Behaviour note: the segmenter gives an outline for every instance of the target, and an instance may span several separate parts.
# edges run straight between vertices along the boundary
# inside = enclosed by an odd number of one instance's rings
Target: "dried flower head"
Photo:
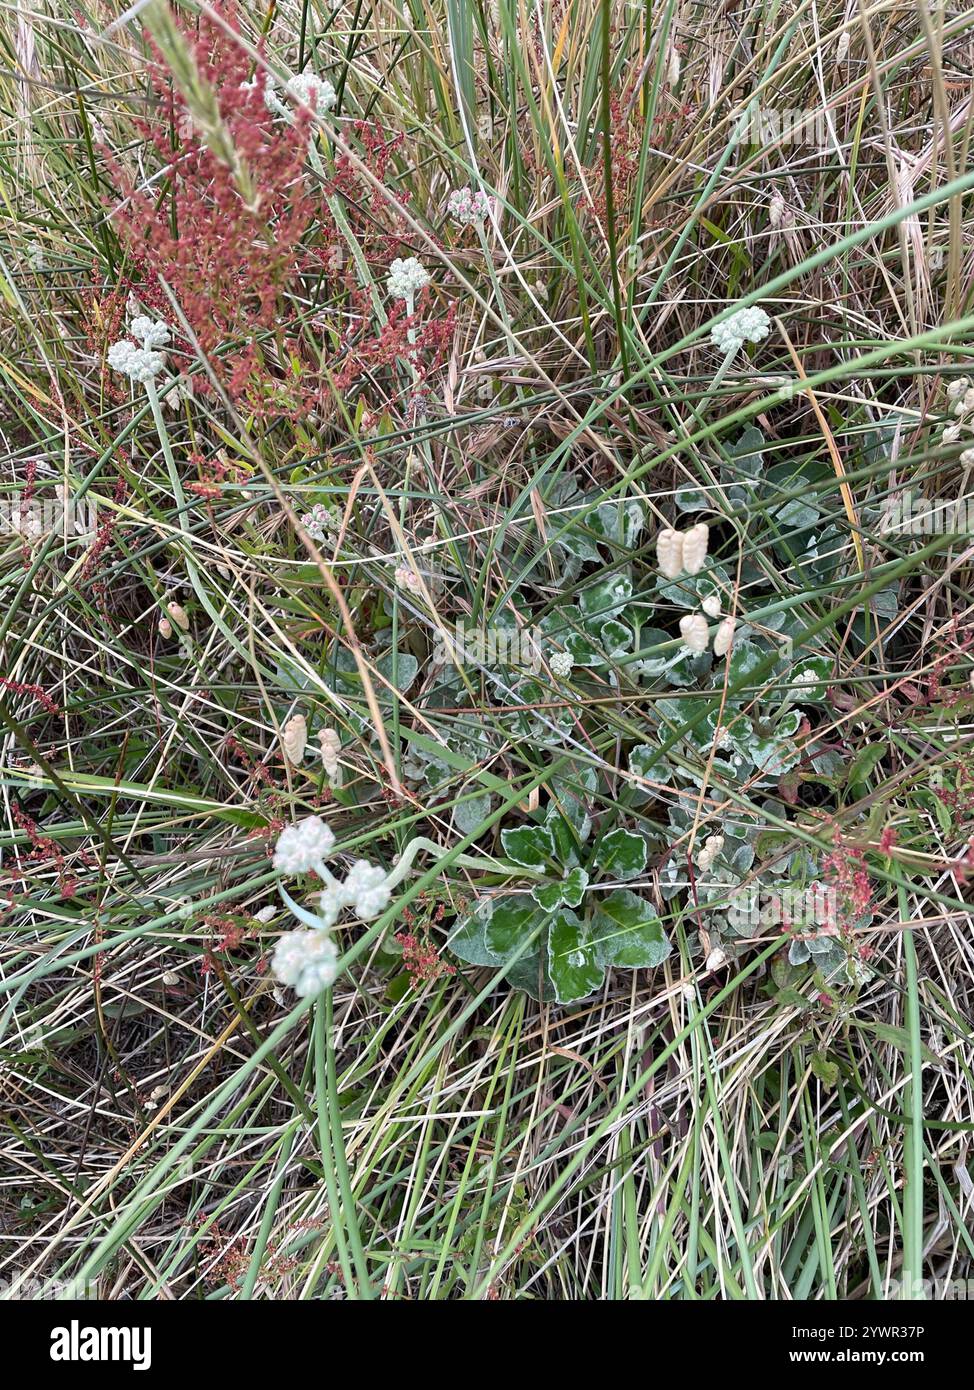
[[[400,564],[394,570],[394,581],[397,586],[409,592],[420,594],[422,590],[422,581],[415,571],[405,564]]]
[[[701,571],[706,560],[709,541],[709,528],[706,523],[702,522],[689,529],[683,536],[682,552],[683,566],[689,575],[696,575]]]
[[[296,714],[287,721],[282,731],[281,742],[286,759],[293,765],[297,765],[303,760],[307,744],[308,732],[306,719],[302,714]]]
[[[706,619],[701,613],[684,615],[680,620],[679,625],[681,635],[686,646],[694,653],[703,653],[707,648],[709,636],[709,631]]]
[[[683,546],[684,538],[680,532],[668,528],[660,531],[656,539],[656,551],[658,567],[665,579],[676,579],[683,569]]]
[[[724,840],[723,835],[713,834],[707,837],[697,856],[697,864],[702,872],[708,872],[723,848]]]
[[[736,620],[732,617],[727,617],[720,623],[714,638],[713,650],[716,657],[724,657],[731,651],[736,624]]]
[[[190,627],[190,619],[184,608],[179,603],[173,602],[167,602],[166,607],[166,611],[171,622],[173,624],[183,632],[188,632]]]
[[[335,783],[340,775],[339,755],[341,750],[341,737],[336,730],[327,728],[319,731],[318,736],[323,767],[325,773],[331,783]]]

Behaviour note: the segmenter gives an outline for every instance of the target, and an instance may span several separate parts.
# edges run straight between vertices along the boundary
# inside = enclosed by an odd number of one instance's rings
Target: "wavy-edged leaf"
[[[592,935],[598,957],[602,964],[626,968],[646,968],[658,966],[670,954],[671,948],[656,910],[643,898],[628,889],[618,889],[599,901],[592,925]]]
[[[599,987],[604,977],[604,969],[598,958],[594,947],[581,920],[570,909],[561,909],[551,922],[548,937],[548,971],[558,1003],[569,1003],[587,996]]]

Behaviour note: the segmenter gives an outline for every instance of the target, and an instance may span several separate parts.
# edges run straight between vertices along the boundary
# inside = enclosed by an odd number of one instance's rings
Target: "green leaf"
[[[617,620],[613,619],[605,623],[601,629],[601,640],[606,656],[610,659],[631,651],[633,643],[633,634],[631,629]]]
[[[810,1068],[812,1072],[823,1084],[828,1089],[834,1088],[839,1078],[839,1067],[837,1063],[828,1059],[824,1053],[817,1051],[810,1057]]]
[[[811,1008],[811,1002],[802,992],[794,988],[788,987],[778,991],[775,997],[776,1002],[783,1007],[792,1007],[804,1011]]]
[[[712,506],[706,493],[699,489],[685,488],[676,490],[675,499],[677,507],[684,512],[694,512],[708,509]]]
[[[632,595],[632,583],[628,576],[616,575],[599,582],[582,592],[579,597],[580,608],[584,621],[599,628],[609,619],[616,616],[625,606]]]
[[[547,912],[554,911],[562,902],[562,882],[553,882],[532,887],[531,895],[542,910]]]
[[[561,881],[545,884],[532,889],[532,897],[546,911],[553,911],[562,904],[576,908],[582,901],[588,882],[588,873],[582,867],[575,867],[565,874]]]
[[[576,867],[566,874],[562,884],[563,900],[569,907],[576,907],[580,905],[584,896],[589,880],[588,872],[584,868]]]
[[[487,947],[486,932],[491,914],[491,901],[485,898],[483,905],[474,910],[457,928],[450,936],[447,943],[449,949],[461,960],[474,965],[497,965],[497,960]]]
[[[551,832],[546,826],[530,825],[502,831],[501,840],[505,855],[513,862],[525,867],[541,870],[546,868],[555,858],[555,845]]]
[[[625,880],[637,877],[645,870],[647,859],[647,847],[644,838],[623,828],[618,828],[609,832],[599,843],[595,857],[595,864],[605,875]]]
[[[485,933],[486,948],[495,959],[502,961],[509,959],[544,922],[544,916],[531,896],[523,893],[503,897],[495,902]]]
[[[546,941],[542,940],[543,951],[533,951],[519,958],[510,968],[505,978],[508,984],[513,988],[522,990],[533,998],[545,1002],[552,1002],[554,995],[546,973],[547,958]]]
[[[671,948],[657,913],[647,901],[628,889],[618,889],[599,901],[593,920],[593,931],[598,957],[603,965],[614,965],[624,968],[644,968],[658,966],[670,953]]]
[[[878,1040],[894,1047],[907,1057],[910,1051],[910,1039],[907,1030],[893,1025],[854,1018],[850,1021],[861,1031],[874,1035]],[[926,1046],[921,1044],[921,1055],[925,1063],[940,1067],[940,1059]]]
[[[850,787],[864,783],[881,759],[888,748],[888,743],[874,743],[866,746],[856,757],[850,769],[848,777],[848,783]]]
[[[548,971],[558,1002],[569,1003],[591,994],[603,982],[604,970],[579,918],[569,909],[561,909],[550,925],[548,941]]]
[[[397,653],[388,652],[376,661],[376,669],[398,690],[404,692],[410,688],[417,676],[419,667],[418,661],[412,654],[401,651]],[[381,685],[376,688],[377,698],[387,700],[391,698],[390,691]],[[393,669],[394,657],[396,661],[396,676],[393,680]]]
[[[490,814],[491,798],[489,793],[484,793],[459,802],[453,809],[453,822],[456,829],[463,835],[471,834],[479,828]],[[469,784],[461,789],[461,794],[472,790]]]
[[[746,682],[754,671],[759,668],[765,658],[765,654],[751,642],[744,640],[734,644],[728,664],[729,668],[728,682],[732,688]],[[734,699],[744,699],[747,693],[746,685],[744,689],[736,689]]]

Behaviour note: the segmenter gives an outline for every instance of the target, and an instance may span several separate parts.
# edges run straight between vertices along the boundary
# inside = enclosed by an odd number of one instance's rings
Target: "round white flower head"
[[[318,913],[321,929],[327,932],[336,922],[341,912],[346,905],[346,897],[343,884],[333,883],[320,893],[318,901]]]
[[[139,340],[144,348],[149,351],[165,348],[170,344],[171,331],[168,325],[162,320],[154,320],[142,315],[133,318],[130,326],[130,330],[134,337]]]
[[[397,586],[410,592],[418,594],[422,593],[422,583],[418,575],[406,565],[398,565],[394,572],[394,581]]]
[[[335,533],[340,529],[341,519],[336,509],[317,502],[311,510],[301,516],[301,522],[308,534],[315,540],[324,540],[331,534]]]
[[[962,377],[952,381],[947,385],[946,392],[949,399],[954,399],[964,395],[970,386],[970,379],[966,377]]]
[[[555,651],[551,656],[549,662],[550,668],[553,675],[560,678],[565,678],[570,675],[574,665],[574,659],[570,652]]]
[[[156,351],[137,347],[131,340],[124,339],[109,346],[107,357],[109,365],[115,370],[128,376],[134,381],[144,384],[151,383],[164,370],[164,356]]]
[[[485,192],[468,187],[453,191],[448,198],[447,209],[450,216],[461,226],[472,225],[486,218],[488,211],[488,200]]]
[[[295,825],[285,828],[278,837],[273,858],[273,867],[282,873],[293,874],[304,873],[313,869],[332,852],[335,842],[335,836],[331,829],[320,817],[310,816]]]
[[[734,354],[747,342],[758,343],[768,336],[771,324],[768,314],[757,305],[748,308],[738,309],[727,318],[713,327],[711,331],[711,340],[716,347],[726,355]]]
[[[384,910],[391,897],[391,891],[387,883],[387,876],[384,870],[364,860],[358,860],[353,865],[346,877],[343,887],[346,902],[353,907],[358,917],[364,921],[372,920]]]
[[[682,534],[674,529],[664,528],[658,534],[656,540],[657,562],[661,573],[665,579],[676,579],[683,569],[683,550],[684,538]]]
[[[338,952],[336,945],[325,933],[309,930],[292,930],[280,938],[275,949],[272,962],[273,975],[282,983],[291,986],[301,998],[319,993],[333,983],[336,977]]]
[[[397,258],[392,261],[387,281],[387,291],[390,297],[411,301],[417,293],[430,283],[430,275],[414,256],[406,259]]]
[[[337,95],[331,82],[325,78],[320,78],[309,72],[303,72],[290,80],[287,85],[287,93],[296,101],[309,108],[318,116],[324,115],[336,105]]]
[[[708,617],[714,619],[719,618],[721,610],[721,601],[719,595],[715,594],[709,594],[701,600],[701,607]]]
[[[701,613],[683,616],[679,623],[680,632],[684,643],[693,653],[703,653],[707,648],[709,633],[707,620]]]
[[[337,95],[331,81],[309,72],[303,72],[288,80],[285,93],[295,102],[310,109],[316,116],[323,116],[336,105]],[[278,88],[273,78],[268,77],[265,87],[265,104],[272,113],[279,116],[290,117],[291,113],[278,94]]]

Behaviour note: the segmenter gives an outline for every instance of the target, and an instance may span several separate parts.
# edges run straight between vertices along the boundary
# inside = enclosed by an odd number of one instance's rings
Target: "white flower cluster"
[[[430,283],[430,275],[415,256],[406,259],[396,258],[391,262],[387,283],[387,291],[390,297],[404,300],[411,304],[415,295]]]
[[[292,987],[300,997],[315,995],[331,985],[336,978],[338,951],[334,941],[323,931],[296,929],[279,937],[272,960],[273,975],[281,982]]]
[[[323,864],[335,845],[335,835],[320,817],[311,816],[281,832],[275,847],[273,865],[279,872],[293,874],[315,871],[324,884],[318,898],[318,911],[311,930],[295,929],[279,940],[273,959],[273,973],[281,982],[292,986],[302,996],[318,992],[334,981],[337,950],[327,934],[345,908],[351,908],[361,921],[373,921],[387,907],[392,895],[392,875],[366,860],[355,860],[342,883]]]
[[[309,512],[302,515],[300,519],[303,527],[314,540],[324,541],[329,535],[337,533],[341,526],[341,516],[336,508],[329,507],[322,503],[316,503]]]
[[[727,356],[732,356],[738,352],[745,342],[758,343],[768,336],[771,324],[768,314],[757,305],[748,308],[738,309],[727,318],[713,327],[710,334],[712,343]]]
[[[130,331],[139,342],[123,339],[111,345],[107,354],[109,365],[115,370],[128,376],[134,381],[144,384],[151,383],[164,370],[165,362],[164,348],[170,343],[170,329],[163,321],[150,319],[144,316],[138,316],[132,320]]]
[[[160,350],[169,346],[171,339],[171,331],[168,325],[162,320],[154,320],[142,314],[132,319],[130,326],[130,331],[135,338],[140,341],[143,347],[148,350]]]
[[[488,199],[485,192],[468,187],[453,191],[448,198],[447,211],[456,223],[462,226],[472,225],[485,219],[489,209]]]
[[[273,860],[273,867],[281,873],[296,874],[317,871],[334,848],[335,836],[331,829],[320,817],[310,816],[297,824],[284,829],[277,840]]]
[[[398,564],[394,571],[394,581],[397,586],[405,591],[417,594],[422,594],[422,582],[418,574],[406,564]]]
[[[388,904],[392,893],[387,883],[387,875],[383,869],[365,860],[357,860],[349,871],[344,884],[340,886],[340,896],[342,904],[354,907],[356,916],[365,921],[375,920]]]
[[[570,652],[556,651],[549,657],[549,664],[552,674],[558,678],[568,678],[574,666],[574,659]]]
[[[303,72],[288,80],[286,87],[286,95],[294,102],[311,110],[317,117],[322,117],[336,105],[337,95],[331,82],[325,78],[320,78],[309,72]],[[290,117],[290,111],[278,95],[277,85],[269,76],[265,88],[265,103],[270,111],[276,115]]]
[[[942,438],[945,444],[956,443],[965,432],[974,432],[974,390],[968,377],[962,377],[950,383],[947,388],[947,396],[951,403],[951,412],[955,417],[955,423],[944,427]],[[959,460],[964,467],[974,465],[974,446],[963,450]]]

